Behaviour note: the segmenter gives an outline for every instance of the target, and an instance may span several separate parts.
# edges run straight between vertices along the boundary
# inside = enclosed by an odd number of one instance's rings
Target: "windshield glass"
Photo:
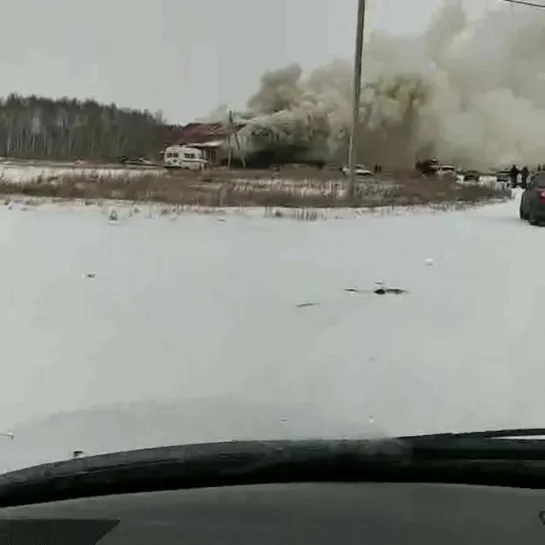
[[[35,2],[31,20],[14,4],[13,9],[28,25],[23,42],[7,27],[3,33],[6,55],[0,110],[0,189],[5,203],[0,209],[3,374],[0,391],[0,472],[46,461],[120,450],[214,440],[383,436],[543,425],[541,329],[544,253],[540,248],[545,211],[539,192],[521,191],[545,162],[542,37],[545,15],[527,6],[451,4],[435,11],[430,2],[370,2],[365,28],[360,105],[353,114],[353,58],[357,14],[327,0],[318,9],[307,0],[290,0],[289,6],[242,0],[192,4],[190,15],[184,2],[111,3],[107,16],[93,4],[64,1],[62,32],[50,32],[59,24],[57,10]]]
[[[545,188],[545,173],[541,174],[536,174],[533,178],[532,182],[535,187],[540,188]]]

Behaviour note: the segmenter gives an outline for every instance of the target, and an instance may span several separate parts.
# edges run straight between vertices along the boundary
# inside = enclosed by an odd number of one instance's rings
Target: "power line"
[[[504,2],[512,4],[524,5],[525,6],[537,8],[541,9],[545,9],[545,4],[541,4],[528,1],[524,0],[501,0]]]

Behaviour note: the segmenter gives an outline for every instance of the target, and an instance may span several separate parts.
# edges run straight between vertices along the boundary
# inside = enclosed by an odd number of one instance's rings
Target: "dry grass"
[[[178,175],[144,175],[136,177],[112,176],[99,177],[68,176],[42,179],[23,184],[0,180],[0,194],[42,198],[100,200],[108,199],[138,202],[154,202],[167,204],[212,207],[246,207],[250,206],[300,208],[371,207],[429,205],[444,207],[473,205],[496,199],[505,199],[511,195],[508,191],[482,186],[462,186],[451,180],[431,180],[423,178],[407,177],[367,181],[360,183],[354,198],[346,199],[346,179],[333,179],[330,171],[328,179],[303,177],[275,178],[274,172],[268,171],[266,176],[261,172],[239,174],[226,171],[215,171],[203,174],[189,173]]]

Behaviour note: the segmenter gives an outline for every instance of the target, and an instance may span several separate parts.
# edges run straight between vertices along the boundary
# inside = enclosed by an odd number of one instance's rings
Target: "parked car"
[[[463,181],[466,182],[479,182],[480,180],[480,173],[476,170],[468,170],[463,173]]]
[[[356,176],[361,177],[366,177],[373,176],[373,172],[369,169],[363,165],[359,164],[355,166],[355,172]],[[346,166],[341,169],[342,171],[345,175],[349,175],[350,174],[350,170],[348,166]]]
[[[510,169],[506,168],[502,168],[496,171],[496,181],[499,182],[510,182],[511,180],[511,174]]]
[[[119,159],[119,163],[126,165],[133,166],[154,166],[153,162],[148,159],[143,157],[121,156]]]
[[[441,177],[448,176],[455,177],[457,173],[457,170],[455,166],[451,165],[438,165],[437,169],[436,170],[436,174]]]
[[[522,220],[527,220],[531,225],[536,225],[545,221],[545,172],[538,172],[531,177],[521,196],[519,211],[519,215]]]

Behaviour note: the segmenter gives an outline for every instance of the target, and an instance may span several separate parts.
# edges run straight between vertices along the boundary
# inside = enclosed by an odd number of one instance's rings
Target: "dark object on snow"
[[[96,274],[94,273],[87,273],[86,276],[88,278],[96,278]]]
[[[301,303],[296,305],[296,308],[306,308],[314,306],[316,306],[320,303]]]
[[[407,293],[407,291],[400,288],[377,287],[374,291],[375,294],[383,295],[386,294],[403,294]]]
[[[380,283],[377,283],[377,287],[373,290],[363,290],[355,288],[345,288],[345,292],[351,293],[364,294],[376,294],[380,295],[389,294],[404,294],[409,292],[400,288],[390,288],[385,286]]]

